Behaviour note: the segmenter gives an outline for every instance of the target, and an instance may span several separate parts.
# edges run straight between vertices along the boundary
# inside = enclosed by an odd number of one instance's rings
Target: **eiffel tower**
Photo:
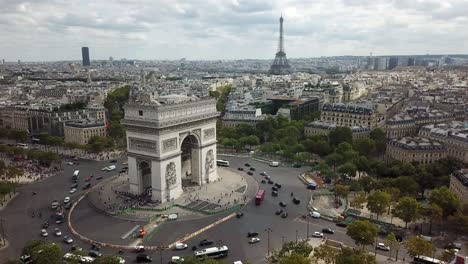
[[[278,49],[276,53],[275,58],[272,65],[271,64],[270,73],[276,75],[288,74],[292,73],[292,71],[291,67],[288,62],[285,51],[284,50],[283,27],[283,17],[281,16],[279,20],[280,22],[280,33],[279,40]]]

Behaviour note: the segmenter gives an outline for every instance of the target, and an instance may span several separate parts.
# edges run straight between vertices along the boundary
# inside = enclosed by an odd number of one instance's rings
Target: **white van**
[[[315,211],[309,213],[312,218],[317,218],[317,219],[321,217],[320,213]]]
[[[269,164],[271,167],[278,167],[279,166],[279,162],[273,161]]]

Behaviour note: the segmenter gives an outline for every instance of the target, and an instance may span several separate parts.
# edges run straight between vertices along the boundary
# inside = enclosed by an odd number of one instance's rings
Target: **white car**
[[[48,237],[48,234],[46,229],[42,229],[41,232],[41,236],[46,237]]]
[[[315,211],[309,213],[312,218],[316,218],[317,219],[321,217],[320,213],[319,213]]]
[[[178,250],[182,250],[187,248],[188,246],[187,244],[183,243],[176,243],[175,248]]]
[[[172,256],[171,261],[173,263],[177,263],[184,262],[184,259],[182,257],[176,256]]]
[[[65,164],[70,165],[74,165],[74,163],[72,162],[68,162]]]
[[[70,197],[65,197],[64,199],[64,203],[69,203],[70,201]]]
[[[68,244],[72,244],[73,243],[73,239],[67,236],[64,236],[63,239],[64,243]]]
[[[250,239],[249,242],[251,244],[260,242],[260,238],[256,237],[254,237]]]
[[[69,193],[72,194],[76,192],[78,190],[75,188],[71,188],[73,189],[70,189]]]
[[[323,233],[319,232],[315,232],[311,235],[314,237],[321,238],[323,237]]]
[[[119,263],[120,264],[125,264],[126,263],[124,259],[120,257],[117,256],[116,258],[118,259]]]
[[[62,236],[62,232],[59,230],[61,229],[55,228],[54,231],[55,236],[60,237],[58,236]]]
[[[376,247],[377,249],[385,251],[390,251],[390,247],[385,245],[384,243],[378,243],[378,245]]]

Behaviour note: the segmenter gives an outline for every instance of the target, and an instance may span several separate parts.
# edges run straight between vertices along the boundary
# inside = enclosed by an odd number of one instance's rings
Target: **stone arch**
[[[150,194],[152,186],[152,177],[151,162],[149,161],[144,160],[139,162],[138,167],[138,173],[141,180],[143,192],[145,192],[148,194]]]
[[[180,144],[181,156],[181,169],[182,185],[185,186],[195,184],[201,184],[200,179],[200,170],[199,166],[200,162],[200,142],[199,137],[195,134],[190,133],[184,137]]]

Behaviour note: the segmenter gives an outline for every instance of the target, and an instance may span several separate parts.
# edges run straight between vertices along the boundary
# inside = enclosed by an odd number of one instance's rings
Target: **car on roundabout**
[[[135,245],[134,252],[140,253],[145,251],[145,247],[142,245],[137,245],[136,247]]]
[[[72,194],[76,192],[77,190],[77,188],[73,188],[71,189],[70,189],[69,193]]]
[[[268,175],[265,171],[261,171],[263,172],[260,172],[260,175],[264,176],[268,176]]]
[[[261,181],[262,184],[265,184],[266,182],[265,178],[264,180],[263,178]]]
[[[55,236],[59,237],[62,236],[62,233],[59,228],[55,228],[54,231]]]
[[[281,201],[280,203],[279,201],[279,205],[282,207],[286,207],[288,205],[286,203]]]
[[[245,163],[244,166],[248,167],[252,166],[248,163]]]
[[[204,239],[200,241],[199,246],[206,246],[214,244],[214,241],[206,239]]]
[[[41,236],[44,237],[48,237],[48,233],[46,229],[41,229]]]
[[[275,183],[271,180],[268,180],[268,184],[273,184]]]
[[[322,231],[324,233],[330,234],[334,234],[335,231],[330,228],[323,228]]]
[[[237,169],[240,171],[244,171],[244,168],[240,167]]]
[[[258,236],[260,234],[257,232],[248,232],[247,237],[250,238]]]
[[[251,176],[253,175],[253,172],[252,171],[248,171],[247,174]]]
[[[274,197],[277,197],[278,196],[278,192],[273,190],[272,193],[273,198]]]
[[[315,232],[311,235],[314,237],[319,238],[323,238],[324,234],[323,236],[323,233],[319,232]]]
[[[283,210],[281,209],[277,209],[275,212],[276,215],[279,215],[283,213]]]
[[[256,237],[254,237],[249,240],[249,244],[252,244],[260,242],[260,238]]]
[[[175,249],[178,250],[183,250],[187,248],[188,246],[187,244],[183,243],[176,243],[175,245]]]
[[[283,218],[287,218],[288,217],[288,213],[286,212],[285,212],[280,216]]]
[[[66,244],[73,244],[73,239],[71,237],[65,236],[63,238],[63,242]]]
[[[136,261],[138,263],[147,263],[152,262],[152,257],[145,254],[139,254],[138,256],[137,254]]]

